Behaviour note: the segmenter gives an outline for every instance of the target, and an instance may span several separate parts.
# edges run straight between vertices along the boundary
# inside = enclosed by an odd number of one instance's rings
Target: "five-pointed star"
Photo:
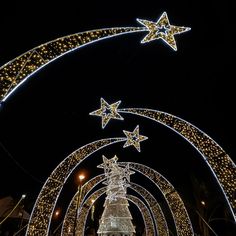
[[[102,97],[100,101],[101,103],[101,108],[90,113],[88,114],[102,117],[102,128],[106,128],[105,127],[110,120],[110,119],[114,119],[123,120],[123,117],[118,113],[117,109],[121,101],[116,102],[112,104],[108,104]]]
[[[123,167],[123,178],[125,178],[129,183],[130,181],[130,175],[134,174],[135,172],[130,170],[129,166],[129,162],[125,167],[124,169]]]
[[[127,140],[123,147],[125,148],[126,147],[133,145],[139,152],[141,151],[140,146],[140,142],[144,141],[144,140],[148,139],[148,137],[140,135],[139,132],[139,125],[137,125],[133,132],[125,131],[125,130],[123,131],[127,138]]]
[[[117,162],[118,158],[116,155],[112,158],[110,159],[106,158],[103,154],[102,158],[103,156],[103,163],[97,166],[99,168],[103,168],[106,175],[108,173]]]
[[[168,17],[166,12],[164,12],[158,20],[157,22],[149,21],[147,20],[137,19],[137,21],[146,27],[149,32],[141,42],[142,43],[146,43],[152,41],[152,40],[161,39],[166,43],[173,49],[177,52],[177,47],[174,35],[189,31],[192,28],[187,27],[170,25]]]

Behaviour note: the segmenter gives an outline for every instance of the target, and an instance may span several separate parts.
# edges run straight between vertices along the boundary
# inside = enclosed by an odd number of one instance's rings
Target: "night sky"
[[[124,114],[125,121],[112,120],[103,131],[100,118],[87,115],[92,111],[99,108],[101,96],[110,104],[122,99],[121,108],[134,107],[152,108],[178,116],[190,122],[208,134],[236,161],[236,153],[234,145],[235,98],[232,53],[233,44],[229,9],[231,5],[226,1],[150,1],[141,2],[133,1],[98,1],[94,3],[87,1],[67,1],[50,6],[41,2],[28,5],[21,1],[2,8],[0,16],[1,27],[0,48],[0,65],[41,44],[62,36],[93,29],[121,26],[139,26],[136,18],[156,21],[164,10],[168,13],[170,24],[191,27],[192,31],[176,36],[178,51],[174,51],[160,40],[143,45],[139,43],[147,33],[135,33],[117,37],[84,47],[57,60],[40,70],[15,91],[3,105],[0,115],[0,158],[0,197],[11,195],[18,198],[24,193],[28,195],[28,205],[32,205],[44,182],[56,166],[68,155],[83,145],[101,138],[123,136],[122,130],[132,130],[139,124],[141,134],[148,136],[148,140],[141,143],[141,154],[132,147],[123,149],[121,143],[98,152],[83,163],[73,174],[69,181],[64,197],[70,199],[76,188],[75,174],[81,169],[86,169],[88,176],[92,177],[103,172],[95,167],[102,161],[103,154],[110,158],[117,154],[120,161],[132,161],[142,163],[155,169],[165,176],[178,190],[186,205],[190,206],[194,198],[193,179],[197,179],[200,186],[203,182],[211,195],[216,196],[218,203],[224,204],[220,190],[204,161],[194,148],[174,132],[163,126],[142,118]]]

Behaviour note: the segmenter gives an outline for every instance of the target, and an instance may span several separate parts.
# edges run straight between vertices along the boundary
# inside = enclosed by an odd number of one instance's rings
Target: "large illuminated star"
[[[125,130],[123,131],[127,138],[127,140],[123,147],[125,148],[126,147],[133,145],[139,152],[141,151],[140,146],[140,142],[144,141],[144,140],[148,139],[148,137],[140,135],[139,132],[139,125],[137,125],[133,132],[125,131]]]
[[[141,19],[137,19],[137,21],[146,27],[149,32],[144,38],[141,42],[141,43],[145,43],[149,42],[153,40],[161,39],[170,46],[173,50],[177,51],[177,47],[174,35],[189,31],[192,28],[187,27],[170,25],[168,17],[166,12],[164,12],[158,20],[157,22],[150,21]]]
[[[123,118],[117,111],[117,109],[121,101],[116,102],[112,104],[108,104],[102,97],[100,101],[101,103],[101,108],[97,110],[90,113],[88,114],[102,117],[102,128],[106,128],[105,127],[110,120],[110,119],[114,119],[123,120]]]

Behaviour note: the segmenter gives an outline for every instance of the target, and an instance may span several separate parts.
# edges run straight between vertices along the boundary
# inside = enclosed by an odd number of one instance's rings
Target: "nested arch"
[[[110,138],[108,139],[102,139],[88,144],[78,149],[63,160],[54,170],[50,175],[43,186],[37,198],[31,214],[27,229],[26,235],[31,236],[44,236],[48,235],[51,219],[57,200],[62,189],[67,179],[75,168],[85,159],[97,151],[105,147],[125,140],[124,138]]]
[[[172,215],[175,224],[176,230],[178,235],[190,236],[194,235],[192,226],[191,221],[188,214],[183,202],[181,198],[177,192],[168,180],[156,171],[144,165],[138,163],[128,162],[119,162],[118,165],[125,166],[129,165],[129,168],[134,170],[142,174],[151,180],[158,188],[161,192],[165,199],[168,205]],[[141,187],[136,184],[132,183],[130,187],[137,191],[141,193],[141,196],[148,200],[148,204],[155,216],[157,220],[158,232],[163,233],[163,235],[168,235],[167,224],[163,213],[160,209],[159,205],[156,204],[156,199],[149,194],[145,189]],[[82,195],[81,199],[86,197],[88,191],[95,186],[105,179],[101,178],[105,175],[100,175],[91,180],[91,185],[89,182],[88,185],[89,187],[85,186],[85,192],[82,191]],[[74,222],[73,221],[75,215],[74,208],[69,206],[68,211],[68,218],[64,221],[65,227],[69,227],[70,221]],[[71,203],[71,206],[75,204]]]
[[[80,207],[77,218],[76,227],[77,225],[75,234],[78,235],[84,235],[86,222],[89,212],[91,208],[94,203],[92,200],[96,200],[106,193],[106,187],[103,187],[93,193],[84,201]],[[138,208],[143,218],[144,224],[145,224],[145,228],[146,236],[153,236],[155,235],[154,224],[150,213],[147,207],[146,206],[141,200],[136,197],[131,195],[127,195],[127,199],[135,204]],[[70,233],[68,234],[68,228],[67,230],[63,230],[64,233],[62,235],[70,235]]]
[[[93,203],[86,199],[92,199],[90,192],[95,188],[102,182],[106,180],[105,174],[95,176],[95,177],[83,185],[81,192],[77,192],[72,199],[67,209],[64,219],[61,234],[63,236],[68,234],[74,226],[75,219],[78,219],[77,225],[82,225],[83,221],[81,217],[84,213],[80,213],[85,209],[82,209],[83,206],[91,203]],[[153,195],[141,186],[137,184],[131,182],[129,187],[141,196],[145,201],[150,211],[152,216],[151,218],[154,222],[154,226],[158,235],[167,236],[169,235],[169,232],[166,220],[161,208],[158,203],[156,199],[152,196]],[[147,224],[147,227],[150,228],[150,224]],[[80,203],[77,199],[81,199]],[[81,228],[79,233],[82,233]],[[76,212],[77,207],[78,208],[78,212]],[[81,193],[80,197],[77,196]],[[146,229],[149,231],[151,230]]]

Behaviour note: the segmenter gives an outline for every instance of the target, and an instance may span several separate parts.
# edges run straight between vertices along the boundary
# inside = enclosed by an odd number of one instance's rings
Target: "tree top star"
[[[166,12],[164,12],[158,20],[157,22],[150,21],[141,19],[137,19],[137,21],[146,27],[149,32],[144,38],[141,42],[141,43],[145,43],[149,42],[153,40],[161,39],[170,46],[173,50],[177,51],[177,47],[174,35],[189,31],[192,28],[182,26],[178,26],[170,25],[168,17]]]
[[[106,175],[108,173],[117,162],[118,158],[116,155],[112,158],[110,159],[106,158],[103,154],[102,159],[103,157],[103,163],[97,166],[99,168],[103,168]]]
[[[90,113],[88,114],[102,117],[102,128],[106,128],[105,127],[108,123],[111,120],[109,119],[114,119],[123,120],[123,117],[118,113],[117,109],[121,101],[116,102],[112,104],[108,104],[102,97],[100,100],[101,104],[101,108]]]
[[[133,132],[125,131],[125,130],[123,131],[127,138],[127,140],[123,147],[125,148],[126,147],[133,145],[139,152],[141,151],[140,146],[140,142],[144,141],[144,140],[148,139],[148,137],[140,135],[139,132],[139,125],[137,125]]]

